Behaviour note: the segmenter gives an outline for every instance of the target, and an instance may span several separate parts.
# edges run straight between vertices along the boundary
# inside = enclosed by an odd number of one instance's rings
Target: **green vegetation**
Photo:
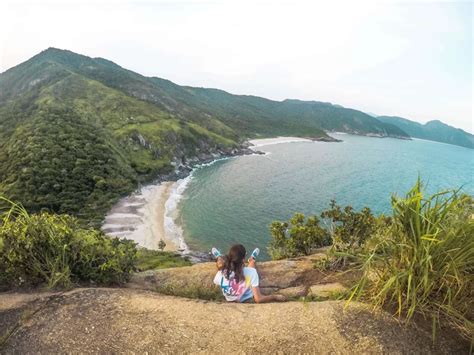
[[[303,255],[309,255],[313,249],[329,244],[329,233],[319,225],[319,219],[315,216],[311,216],[305,221],[305,215],[297,212],[291,219],[289,223],[276,221],[272,223],[270,230],[271,230],[272,239],[268,249],[272,259],[276,260]]]
[[[105,59],[87,57],[68,51],[51,48],[0,75],[0,194],[22,203],[28,211],[37,212],[44,210],[75,215],[90,226],[98,226],[108,208],[120,197],[133,191],[142,183],[173,172],[175,168],[197,157],[210,157],[212,153],[229,154],[246,138],[288,135],[330,139],[322,129],[368,134],[406,136],[404,132],[391,125],[385,124],[361,112],[325,103],[289,100],[278,102],[256,97],[232,95],[219,90],[183,87],[159,78],[148,78],[125,69]]]
[[[180,255],[173,252],[169,252],[159,251],[144,249],[138,249],[137,254],[136,269],[139,271],[144,271],[154,269],[159,269],[175,267],[188,266],[192,265],[190,261]]]
[[[305,223],[305,214],[297,213],[287,222],[276,221],[271,224],[270,230],[272,237],[269,247],[269,253],[274,260],[303,255],[309,255],[315,249],[330,245],[331,263],[331,268],[339,268],[353,258],[352,253],[363,245],[368,238],[379,228],[383,228],[391,220],[385,216],[375,217],[369,208],[363,208],[360,212],[356,212],[351,206],[341,207],[333,199],[329,208],[321,213],[320,218],[313,216],[308,217]],[[330,228],[326,229],[320,226],[321,218],[330,223]]]
[[[9,286],[34,285],[46,284],[49,288],[58,287],[68,287],[77,282],[92,282],[102,284],[116,284],[126,282],[130,274],[133,270],[136,257],[135,242],[106,237],[99,231],[81,228],[76,218],[65,215],[53,215],[45,212],[31,215],[22,207],[16,204],[11,204],[11,208],[0,216],[0,238],[2,245],[0,252],[1,284]]]
[[[185,121],[165,111],[157,105],[129,96],[122,91],[109,87],[98,81],[73,72],[53,58],[40,57],[0,75],[0,181],[0,194],[23,204],[28,211],[37,212],[44,210],[75,215],[90,226],[98,226],[105,213],[118,198],[136,189],[140,183],[154,179],[161,174],[168,174],[174,170],[173,162],[180,164],[187,158],[218,151],[229,151],[237,146],[233,132],[221,125],[215,130],[226,133],[225,137],[193,122]],[[20,88],[15,84],[27,79]],[[44,76],[52,79],[42,82]],[[78,55],[70,54],[72,60]]]
[[[20,201],[30,212],[38,212],[44,208],[55,213],[71,213],[93,222],[97,211],[105,211],[110,201],[131,190],[136,186],[137,176],[117,147],[104,130],[90,123],[81,122],[80,117],[72,111],[49,109],[38,112],[30,118],[31,123],[19,126],[4,143],[3,150],[6,154],[0,156],[0,193],[16,201]]]
[[[328,257],[321,266],[333,270],[347,267],[350,264],[356,262],[357,258],[355,256],[368,240],[380,230],[384,230],[391,222],[391,218],[381,215],[377,217],[373,215],[371,211],[368,207],[364,207],[361,211],[355,211],[351,206],[341,207],[333,200],[330,204],[330,209],[322,212],[321,217],[330,221],[330,241],[331,246],[327,253]]]
[[[83,56],[67,51],[49,49],[0,75],[0,194],[21,203],[24,208],[0,198],[0,208],[6,208],[0,219],[0,285],[41,284],[66,287],[76,282],[119,283],[126,281],[136,262],[137,250],[131,241],[107,238],[101,232],[84,226],[97,226],[112,203],[144,182],[174,171],[176,167],[194,158],[232,152],[245,138],[284,135],[329,138],[323,130],[408,138],[399,120],[376,119],[361,112],[326,103],[289,100],[278,102],[257,97],[232,95],[221,90],[183,87],[159,78],[148,78],[124,69],[108,60]],[[350,207],[342,208],[334,203],[320,217],[333,223],[329,230],[321,228],[319,217],[297,214],[288,222],[273,223],[270,253],[275,259],[311,253],[311,249],[331,244],[325,268],[361,267],[364,274],[351,297],[368,299],[378,306],[396,307],[398,314],[410,320],[416,313],[431,317],[435,325],[446,320],[458,327],[470,338],[473,333],[472,312],[474,261],[473,218],[474,210],[472,198],[454,193],[443,193],[424,199],[420,182],[404,199],[393,197],[393,217],[373,216],[369,208],[356,212]],[[413,136],[472,147],[472,136],[450,128],[449,132],[440,122],[432,122]],[[185,265],[189,262],[169,253],[138,251],[138,269]],[[179,289],[182,294],[219,300],[221,293],[203,289]],[[176,294],[177,290],[160,290]]]
[[[321,213],[321,217],[329,219],[332,221],[332,244],[341,249],[347,249],[351,250],[356,246],[361,246],[370,235],[372,235],[376,227],[376,219],[369,208],[365,207],[359,212],[354,211],[351,206],[347,206],[344,208],[336,204],[336,201],[332,200],[330,204],[330,209]]]
[[[462,333],[468,339],[474,342],[474,324],[473,320],[474,296],[474,198],[454,191],[441,192],[427,198],[423,196],[422,184],[419,180],[405,198],[392,197],[393,214],[390,218],[383,215],[375,217],[367,207],[356,213],[350,206],[342,208],[332,201],[330,208],[322,213],[321,217],[332,222],[328,235],[331,246],[327,252],[327,259],[318,263],[317,268],[352,271],[360,270],[362,275],[348,295],[348,299],[362,299],[372,303],[377,307],[384,307],[390,310],[396,310],[396,314],[409,322],[416,314],[433,322],[433,336],[441,325],[450,325]],[[270,254],[279,259],[284,253],[281,246],[293,246],[297,242],[305,247],[293,248],[286,256],[304,255],[321,243],[322,232],[315,217],[308,218],[311,228],[303,224],[304,216],[297,213],[290,223],[297,226],[288,229],[288,223],[274,222],[271,228],[273,239],[270,245]]]
[[[430,121],[424,124],[421,124],[401,117],[383,116],[379,116],[377,119],[387,124],[391,124],[408,133],[412,137],[446,143],[461,146],[472,149],[474,149],[474,135],[460,129],[452,127],[437,120]]]
[[[160,239],[159,244],[158,242],[158,247],[162,252],[166,246],[166,244],[163,239]]]
[[[133,271],[141,271],[192,265],[189,260],[176,253],[143,249],[136,249],[136,244],[129,240],[107,237],[102,232],[89,228],[83,228],[77,218],[66,215],[51,214],[47,212],[41,212],[37,214],[29,214],[22,206],[0,197],[0,200],[10,207],[0,213],[0,289],[21,286],[36,286],[45,285],[49,288],[70,287],[77,283],[88,282],[105,285],[112,284],[120,284],[126,282]]]
[[[323,102],[291,100],[279,102],[252,96],[233,95],[220,90],[184,87],[163,79],[146,77],[127,70],[105,59],[87,57],[68,51],[51,48],[0,75],[0,194],[22,203],[28,211],[37,212],[42,210],[75,215],[90,226],[98,226],[108,208],[120,197],[136,189],[141,183],[155,179],[158,175],[172,173],[176,167],[194,158],[229,153],[247,138],[286,135],[320,138],[329,138],[323,130],[407,138],[407,134],[391,122],[383,122],[362,112]]]
[[[416,314],[420,314],[426,318],[432,319],[434,333],[442,322],[447,322],[458,329],[470,340],[474,342],[474,325],[473,318],[474,300],[473,296],[474,274],[474,201],[471,196],[459,195],[455,192],[442,192],[424,199],[422,185],[419,180],[412,190],[404,198],[392,197],[393,215],[392,223],[372,236],[358,256],[362,263],[363,276],[354,289],[352,296],[356,299],[362,297],[378,306],[394,307],[398,315],[410,320]]]

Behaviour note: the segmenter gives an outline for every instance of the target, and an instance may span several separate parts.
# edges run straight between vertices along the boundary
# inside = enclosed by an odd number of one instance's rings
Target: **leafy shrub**
[[[0,251],[1,283],[12,285],[19,285],[23,284],[34,285],[46,283],[48,287],[69,286],[74,282],[91,281],[102,284],[108,284],[125,282],[133,269],[136,256],[136,246],[132,241],[106,237],[99,231],[81,228],[77,219],[67,215],[54,215],[45,212],[31,215],[21,206],[12,203],[11,209],[0,215],[0,238],[2,245]]]
[[[162,252],[166,246],[166,244],[163,239],[160,239],[158,246],[158,247]]]
[[[369,208],[365,207],[360,211],[356,211],[350,206],[342,207],[338,205],[333,199],[330,204],[330,209],[326,210],[321,213],[321,217],[330,221],[331,225],[330,232],[332,245],[328,252],[328,259],[325,267],[330,269],[343,268],[347,266],[349,262],[356,261],[355,256],[365,244],[378,230],[386,228],[391,222],[391,218],[383,215],[378,217],[374,216]]]
[[[405,198],[392,197],[393,221],[388,227],[380,230],[371,238],[361,256],[363,264],[363,276],[354,289],[350,299],[364,297],[378,306],[395,306],[398,315],[403,317],[408,321],[417,313],[432,319],[434,333],[444,319],[459,329],[465,336],[473,341],[474,327],[473,323],[474,295],[474,202],[471,196],[460,195],[456,192],[442,192],[426,198],[423,197],[422,184],[419,180]]]
[[[308,217],[305,222],[305,214],[297,213],[290,219],[290,223],[276,221],[271,224],[271,228],[272,240],[269,246],[269,252],[273,260],[275,260],[302,255],[309,255],[314,248],[322,247],[329,244],[329,239],[328,232],[319,225],[319,220],[317,216]]]
[[[313,249],[324,246],[331,245],[329,254],[332,261],[326,266],[339,267],[346,264],[347,260],[355,249],[361,247],[370,236],[380,227],[390,223],[390,219],[383,216],[375,217],[369,208],[363,208],[359,213],[350,206],[342,207],[332,200],[329,209],[321,212],[321,218],[330,221],[331,226],[328,230],[320,226],[320,219],[316,216],[309,217],[305,223],[305,215],[297,212],[289,222],[274,221],[270,227],[272,238],[269,248],[269,253],[273,259],[279,259],[301,255],[309,255]]]
[[[330,209],[322,212],[321,217],[326,218],[331,220],[333,224],[332,229],[332,233],[333,244],[337,243],[342,249],[349,249],[363,245],[366,240],[373,234],[377,226],[377,218],[373,215],[368,207],[364,207],[360,212],[356,212],[350,205],[343,208],[335,203],[337,201],[332,200],[330,204]]]

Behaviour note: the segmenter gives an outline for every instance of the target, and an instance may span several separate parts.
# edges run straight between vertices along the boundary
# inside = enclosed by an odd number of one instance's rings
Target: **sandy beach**
[[[180,250],[183,246],[179,239],[167,232],[165,226],[166,204],[170,197],[178,182],[172,182],[168,181],[155,185],[144,186],[139,192],[130,195],[122,199],[117,203],[113,207],[106,216],[102,229],[107,235],[127,238],[135,241],[140,246],[150,249],[158,250],[158,244],[161,239],[165,241],[166,245],[165,250],[172,251]]]
[[[139,246],[157,251],[160,240],[164,240],[166,244],[165,251],[180,251],[188,254],[189,250],[183,238],[183,229],[174,222],[178,215],[178,204],[186,187],[192,176],[176,181],[167,181],[142,187],[140,191],[132,194],[118,201],[107,214],[101,229],[108,235],[134,240]],[[297,137],[276,137],[278,138],[256,139],[250,141],[253,150],[263,146],[283,143],[298,142],[312,142],[311,140]]]
[[[274,138],[256,139],[248,141],[254,145],[249,148],[253,149],[264,146],[278,144],[285,143],[306,142],[313,142],[312,140],[304,138],[294,137],[278,137]]]

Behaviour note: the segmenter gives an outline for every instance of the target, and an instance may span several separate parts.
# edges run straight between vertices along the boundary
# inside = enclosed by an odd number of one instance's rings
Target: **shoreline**
[[[138,190],[119,200],[108,212],[101,227],[102,231],[107,235],[130,239],[136,242],[138,246],[153,250],[158,250],[158,244],[161,238],[165,241],[166,245],[164,250],[178,253],[184,256],[189,256],[193,262],[209,260],[209,253],[198,250],[191,250],[185,242],[183,226],[175,222],[179,214],[179,203],[196,170],[233,157],[248,155],[266,155],[271,153],[258,151],[259,147],[288,143],[312,143],[320,141],[310,138],[290,137],[252,139],[246,142],[240,147],[226,153],[221,151],[216,153],[203,155],[175,164],[176,169],[172,174],[158,176],[155,181],[143,186]],[[336,134],[349,134],[340,132],[330,132]]]
[[[306,138],[292,137],[277,137],[275,138],[269,138],[257,139],[249,140],[248,142],[253,145],[249,147],[252,149],[257,148],[265,146],[278,144],[289,143],[311,142],[313,141],[311,140]]]
[[[138,190],[119,200],[108,212],[101,227],[102,231],[109,236],[130,239],[134,241],[141,247],[153,250],[158,250],[158,244],[161,239],[167,244],[164,250],[178,253],[189,256],[196,261],[208,260],[208,254],[201,251],[190,250],[185,241],[183,228],[175,222],[179,214],[178,205],[183,196],[185,190],[192,178],[194,171],[203,167],[209,166],[219,161],[245,155],[259,155],[266,154],[257,150],[257,148],[269,145],[285,143],[314,142],[310,139],[295,137],[278,137],[248,140],[248,147],[238,151],[234,151],[230,154],[218,154],[207,156],[203,159],[195,159],[190,162],[196,165],[179,165],[175,173],[171,175],[158,177],[157,182],[145,185]]]
[[[165,241],[166,245],[164,250],[169,251],[177,251],[179,246],[176,242],[167,237],[165,231],[165,224],[166,202],[169,198],[174,181],[165,181],[158,184],[146,185],[136,192],[119,200],[111,209],[107,215],[101,228],[106,235],[134,240],[141,247],[154,250],[158,250],[158,244],[161,239]]]
[[[219,161],[246,155],[259,155],[263,153],[244,145],[240,149],[236,148],[229,152],[219,152],[212,154],[208,154],[188,160],[188,164],[175,163],[176,169],[172,174],[158,176],[155,182],[151,182],[143,186],[138,190],[122,198],[113,205],[106,215],[100,229],[108,236],[130,239],[137,243],[139,247],[159,251],[158,244],[161,239],[166,243],[165,251],[175,252],[190,257],[191,261],[197,262],[209,259],[208,253],[190,250],[184,239],[182,227],[174,222],[179,214],[178,205],[188,184],[191,180],[194,170],[209,166]]]

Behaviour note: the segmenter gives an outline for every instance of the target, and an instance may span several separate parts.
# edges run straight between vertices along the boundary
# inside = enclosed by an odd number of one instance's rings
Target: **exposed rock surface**
[[[240,304],[223,302],[220,289],[211,283],[216,270],[214,262],[202,263],[187,267],[142,272],[134,275],[127,288],[83,288],[66,292],[0,293],[0,354],[21,353],[207,353],[221,352],[232,353],[461,353],[468,353],[470,346],[457,335],[443,331],[439,332],[436,341],[432,342],[430,326],[403,325],[387,312],[373,310],[371,306],[355,302],[346,307],[345,301],[327,300],[345,291],[358,275],[347,273],[322,272],[314,267],[314,263],[324,257],[322,251],[310,256],[278,261],[257,263],[262,288],[265,293],[279,292],[294,300],[286,303],[258,304]],[[192,299],[160,294],[154,291],[211,299],[215,301]],[[307,302],[315,299],[322,302]]]
[[[330,283],[324,284],[314,285],[309,288],[309,294],[315,296],[323,298],[329,298],[335,294],[337,293],[341,293],[347,291],[347,287],[344,286],[338,282],[333,282],[335,283]]]
[[[0,339],[8,328],[15,330],[0,348],[0,353],[45,353],[214,353],[218,352],[235,353],[391,353],[465,353],[469,350],[453,338],[440,338],[432,345],[429,331],[400,325],[393,317],[384,312],[373,313],[363,304],[354,303],[346,310],[342,301],[276,303],[272,304],[235,304],[186,299],[161,295],[148,291],[129,289],[77,289],[72,291],[41,298],[41,294],[30,295],[20,302],[3,302],[10,295],[0,294]]]
[[[340,292],[342,285],[353,279],[355,275],[347,273],[326,273],[314,267],[314,262],[326,256],[322,253],[318,253],[305,257],[276,261],[257,263],[257,267],[260,277],[260,283],[263,293],[279,292],[289,297],[298,297],[307,296],[310,286],[324,284],[335,285],[332,291],[330,286],[326,286],[326,293]],[[209,262],[180,268],[145,271],[134,275],[127,287],[157,291],[172,291],[174,295],[187,296],[191,289],[195,294],[210,295],[215,291],[216,298],[220,293],[219,288],[213,285],[212,281],[216,271],[215,263]]]

